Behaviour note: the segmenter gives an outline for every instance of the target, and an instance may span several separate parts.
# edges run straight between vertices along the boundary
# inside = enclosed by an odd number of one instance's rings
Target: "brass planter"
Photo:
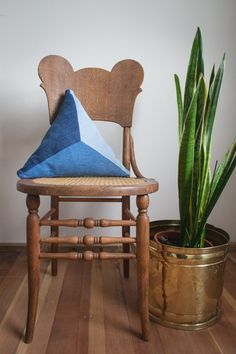
[[[215,323],[220,315],[220,301],[223,289],[224,270],[228,249],[229,235],[224,231],[208,224],[207,227],[207,239],[215,246],[204,248],[189,248],[179,247],[158,243],[152,240],[150,242],[150,271],[149,294],[149,310],[151,319],[152,319],[163,325],[178,329],[193,330],[197,330],[205,328]],[[157,232],[168,230],[176,231],[179,230],[179,222],[174,220],[167,220],[165,221],[156,221],[151,223],[150,230],[151,238]]]

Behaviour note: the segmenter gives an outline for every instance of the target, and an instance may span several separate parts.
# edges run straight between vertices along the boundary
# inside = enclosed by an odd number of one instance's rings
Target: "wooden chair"
[[[26,202],[28,210],[27,225],[28,284],[28,312],[25,339],[25,343],[30,343],[33,337],[39,293],[40,259],[52,259],[52,275],[57,275],[57,259],[81,260],[90,261],[94,259],[124,259],[124,276],[129,277],[129,259],[137,258],[138,298],[142,329],[142,338],[148,341],[150,330],[148,307],[149,218],[147,212],[149,201],[149,194],[158,190],[158,183],[153,179],[144,178],[139,171],[135,161],[134,148],[131,131],[133,108],[136,97],[141,91],[140,86],[143,80],[143,69],[138,62],[131,60],[124,60],[117,63],[110,72],[99,68],[85,68],[75,72],[67,60],[59,56],[50,55],[42,59],[39,65],[39,75],[48,100],[50,123],[54,119],[61,99],[68,88],[73,90],[92,119],[116,122],[123,128],[123,163],[128,170],[131,166],[136,178],[105,177],[49,178],[18,180],[17,185],[17,190],[27,194]],[[122,220],[96,219],[89,217],[82,219],[59,219],[59,204],[63,202],[120,202],[122,206]],[[95,237],[89,234],[84,236],[59,237],[59,226],[74,227],[84,227],[90,229],[94,227],[109,227],[118,226],[122,227],[122,237]],[[89,246],[94,244],[107,245],[116,243],[123,245],[123,253],[84,251],[86,252],[58,252],[58,244],[83,244]],[[51,209],[43,217],[39,218],[38,211],[40,203],[40,195],[47,195],[51,197]],[[130,210],[130,196],[136,196],[138,214],[135,218]],[[50,237],[40,237],[40,226],[49,226],[51,230]],[[51,244],[51,252],[41,252],[39,244]],[[136,226],[136,239],[130,236],[130,226]],[[136,254],[130,253],[130,244],[136,243]]]

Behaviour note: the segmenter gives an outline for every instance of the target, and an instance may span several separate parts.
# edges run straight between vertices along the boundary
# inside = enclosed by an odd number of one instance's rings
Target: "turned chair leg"
[[[52,197],[51,198],[51,208],[55,208],[55,212],[52,214],[51,219],[54,220],[59,218],[59,198],[54,196]],[[56,276],[57,274],[58,264],[58,260],[56,259],[52,259],[51,262],[51,272],[52,276]],[[56,237],[58,237],[59,233],[59,227],[57,226],[51,226],[51,236]],[[51,247],[51,252],[54,253],[58,252],[58,244],[52,244]]]
[[[141,318],[142,334],[143,339],[147,341],[149,340],[150,332],[150,327],[148,303],[148,297],[149,275],[149,219],[147,214],[147,210],[149,203],[149,199],[148,195],[142,195],[137,197],[138,214],[136,222],[136,235],[137,257],[137,275],[138,297],[138,305]]]
[[[28,273],[28,311],[26,329],[25,338],[25,342],[28,343],[32,342],[34,331],[37,310],[38,302],[39,291],[40,271],[40,242],[40,228],[38,212],[38,208],[40,204],[39,196],[28,195],[26,199],[26,203],[28,208],[27,227],[27,251]]]
[[[128,219],[127,215],[125,213],[125,209],[130,209],[130,197],[128,196],[124,196],[126,197],[122,197],[122,220]],[[125,278],[128,278],[129,276],[129,259],[124,259],[123,264],[123,273]],[[122,229],[122,236],[125,237],[129,237],[130,235],[130,227],[128,226],[123,226]],[[130,245],[128,244],[123,244],[123,252],[125,253],[129,253],[130,251]]]

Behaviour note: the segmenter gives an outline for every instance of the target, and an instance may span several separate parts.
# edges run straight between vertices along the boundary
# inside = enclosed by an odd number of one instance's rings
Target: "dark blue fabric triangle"
[[[71,95],[68,89],[65,94],[64,99],[60,107],[60,109],[56,118],[53,122],[51,126],[44,137],[40,145],[23,167],[18,173],[19,174],[21,170],[25,171],[35,166],[66,147],[79,141],[80,141],[80,132],[78,123],[77,112],[73,96]]]

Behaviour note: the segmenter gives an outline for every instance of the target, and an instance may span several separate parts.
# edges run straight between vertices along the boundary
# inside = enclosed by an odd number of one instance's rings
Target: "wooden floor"
[[[26,316],[27,292],[26,258],[24,249],[0,247],[0,354],[76,354],[186,354],[236,354],[236,252],[231,252],[226,271],[223,299],[223,314],[221,320],[215,325],[207,330],[196,332],[188,332],[170,329],[152,323],[152,334],[151,341],[147,343],[140,339],[139,319],[136,309],[137,305],[136,282],[134,268],[136,263],[132,265],[133,271],[130,280],[123,279],[121,272],[121,264],[117,261],[96,262],[90,263],[60,261],[58,277],[51,277],[49,262],[42,262],[40,299],[35,336],[32,344],[26,345],[22,340]]]

